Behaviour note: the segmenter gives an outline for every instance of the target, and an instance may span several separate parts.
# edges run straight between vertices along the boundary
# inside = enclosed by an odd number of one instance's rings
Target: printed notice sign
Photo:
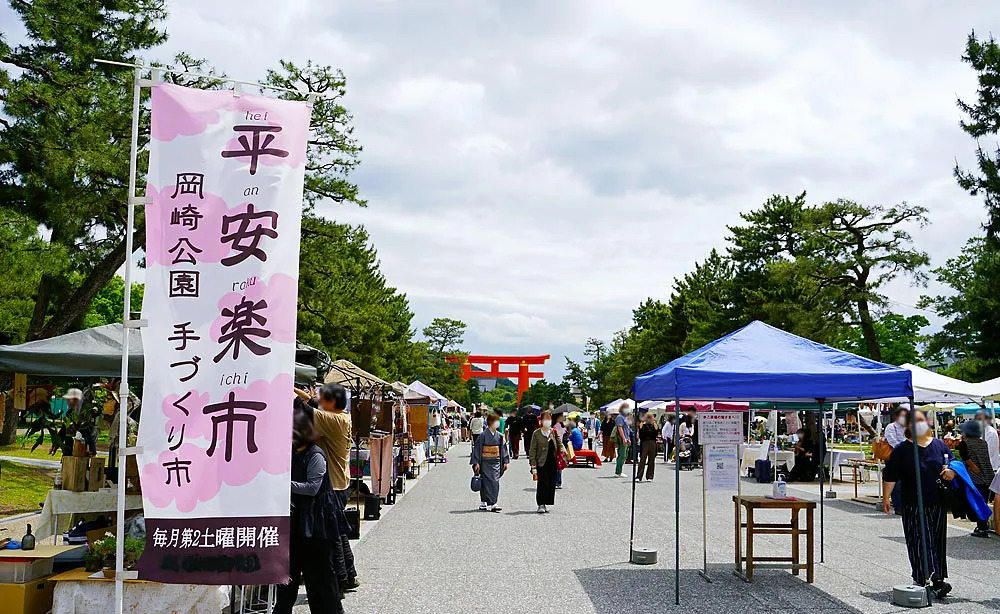
[[[738,445],[728,444],[705,444],[704,449],[704,457],[705,484],[707,490],[735,491],[738,487],[739,471]]]
[[[700,443],[707,444],[738,444],[743,443],[743,427],[740,413],[714,412],[698,413],[698,419],[700,431]]]

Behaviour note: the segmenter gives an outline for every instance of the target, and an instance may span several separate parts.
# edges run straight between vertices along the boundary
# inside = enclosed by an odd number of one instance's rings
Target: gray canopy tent
[[[121,376],[123,324],[117,323],[16,345],[0,345],[0,372],[26,373],[30,375],[54,377],[106,377],[117,378]],[[140,331],[132,328],[129,332],[129,377],[141,378],[143,374],[144,356]],[[295,363],[295,381],[303,383],[312,383],[318,380],[317,369],[308,365]]]

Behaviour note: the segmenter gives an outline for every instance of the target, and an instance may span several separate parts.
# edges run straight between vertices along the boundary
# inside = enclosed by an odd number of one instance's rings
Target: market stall
[[[822,434],[820,411],[823,403],[889,397],[913,398],[912,374],[907,370],[883,364],[804,339],[760,322],[753,323],[654,370],[637,377],[633,388],[634,396],[641,401],[649,400],[716,399],[722,401],[791,401],[816,403],[817,430]],[[680,603],[680,463],[675,463],[675,603]],[[821,530],[821,561],[823,539],[822,482],[820,486]],[[817,452],[822,452],[824,441],[817,443]],[[741,488],[742,481],[737,479],[737,489]],[[738,489],[736,507],[740,509]],[[704,565],[707,576],[707,552]],[[630,546],[634,547],[634,539],[630,539]]]

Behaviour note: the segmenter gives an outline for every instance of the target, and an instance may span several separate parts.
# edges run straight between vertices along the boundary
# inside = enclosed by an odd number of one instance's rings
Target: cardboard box
[[[0,602],[4,614],[45,614],[51,610],[53,605],[53,591],[56,584],[50,576],[22,584],[0,584]]]

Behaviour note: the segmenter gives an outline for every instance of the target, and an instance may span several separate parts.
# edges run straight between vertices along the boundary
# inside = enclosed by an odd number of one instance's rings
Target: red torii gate
[[[529,371],[529,365],[543,365],[552,356],[548,355],[534,356],[506,356],[468,355],[464,360],[459,356],[448,356],[447,361],[455,363],[461,362],[461,376],[465,381],[473,378],[484,379],[517,378],[518,388],[518,406],[520,404],[523,393],[530,387],[530,379],[537,379],[544,378],[544,373],[540,371]],[[514,365],[518,366],[518,371],[500,371],[500,365]],[[480,365],[486,365],[490,368],[485,371],[475,371],[471,368],[473,364]]]

